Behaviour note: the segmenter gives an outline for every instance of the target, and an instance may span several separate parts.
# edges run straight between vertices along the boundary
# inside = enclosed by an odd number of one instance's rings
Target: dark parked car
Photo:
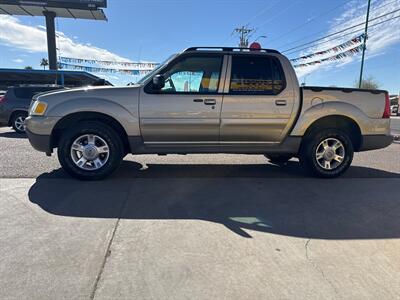
[[[64,88],[62,86],[46,85],[37,85],[33,86],[22,86],[10,87],[7,91],[5,95],[0,95],[0,127],[12,127],[18,133],[24,133],[25,131],[24,121],[28,114],[28,109],[32,98],[35,94],[51,91]]]

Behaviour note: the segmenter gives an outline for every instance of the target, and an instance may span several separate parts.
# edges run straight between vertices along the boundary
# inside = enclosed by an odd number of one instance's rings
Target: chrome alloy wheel
[[[16,128],[20,131],[25,131],[25,117],[21,116],[20,116],[16,118],[14,122]]]
[[[104,139],[96,135],[92,134],[86,134],[79,137],[72,143],[70,153],[71,153],[71,157],[76,166],[84,170],[92,171],[97,170],[104,166],[108,160],[110,155],[110,151],[108,145]]]
[[[320,167],[326,170],[331,170],[335,169],[341,165],[344,160],[345,154],[345,149],[341,141],[335,138],[326,138],[320,143],[316,149],[316,161]]]

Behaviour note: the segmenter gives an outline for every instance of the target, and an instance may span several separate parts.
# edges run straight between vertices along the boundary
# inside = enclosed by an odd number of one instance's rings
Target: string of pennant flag
[[[150,69],[139,69],[134,70],[130,69],[115,69],[98,67],[86,66],[71,64],[60,62],[59,61],[58,65],[60,69],[68,69],[77,70],[96,73],[120,73],[128,75],[141,76],[148,74],[152,70]]]
[[[341,59],[351,56],[358,53],[363,50],[364,46],[362,43],[361,45],[359,45],[346,51],[340,53],[336,55],[328,57],[323,59],[317,60],[310,62],[294,65],[294,68],[298,68],[310,66],[323,63],[323,62],[340,60]]]
[[[96,73],[119,73],[136,76],[142,76],[147,74],[160,64],[156,63],[148,62],[122,62],[101,60],[64,57],[58,57],[59,62],[58,64],[60,68],[78,70]],[[302,62],[300,61],[307,60],[304,63],[294,64],[294,68],[300,68],[320,64],[324,62],[339,60],[353,55],[360,52],[364,47],[362,43],[368,37],[363,33],[341,44],[325,50],[313,53],[289,60],[293,63]],[[320,56],[324,56],[331,53],[335,53],[335,55],[312,61],[308,61],[309,59]],[[105,66],[116,66],[116,68],[109,68],[93,66],[84,66],[83,63],[88,64],[93,64]],[[350,49],[347,48],[355,45],[358,45]],[[131,68],[133,69],[124,69],[127,67]]]
[[[362,43],[366,37],[367,36],[363,33],[356,37],[352,38],[352,39],[341,44],[325,50],[312,53],[307,55],[292,59],[289,60],[292,62],[297,62],[302,60],[306,60],[314,57],[328,54],[332,53],[336,53],[348,48],[351,46]]]
[[[151,70],[158,66],[159,65],[158,63],[148,62],[127,62],[109,61],[105,60],[85,59],[77,58],[65,57],[59,56],[61,57],[58,57],[59,62],[73,64],[95,64],[104,66],[108,66],[129,67],[136,70]]]

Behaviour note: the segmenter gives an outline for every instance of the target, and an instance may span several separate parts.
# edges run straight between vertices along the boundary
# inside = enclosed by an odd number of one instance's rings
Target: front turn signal
[[[45,112],[47,108],[47,104],[43,102],[37,101],[35,102],[31,110],[31,115],[40,115],[38,116],[44,115]]]

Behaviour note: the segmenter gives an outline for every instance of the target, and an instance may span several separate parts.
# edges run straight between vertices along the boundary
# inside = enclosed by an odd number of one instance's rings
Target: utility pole
[[[244,26],[242,26],[242,27],[234,29],[234,33],[238,33],[239,35],[240,40],[239,45],[240,48],[247,48],[249,43],[248,40],[250,33],[254,31],[254,29],[247,28]]]
[[[359,84],[359,88],[361,88],[363,76],[364,60],[365,56],[366,44],[368,31],[368,27],[370,8],[371,0],[368,0],[367,14],[366,17],[365,30],[364,35],[365,33],[363,47],[362,52],[362,56],[360,73]]]

